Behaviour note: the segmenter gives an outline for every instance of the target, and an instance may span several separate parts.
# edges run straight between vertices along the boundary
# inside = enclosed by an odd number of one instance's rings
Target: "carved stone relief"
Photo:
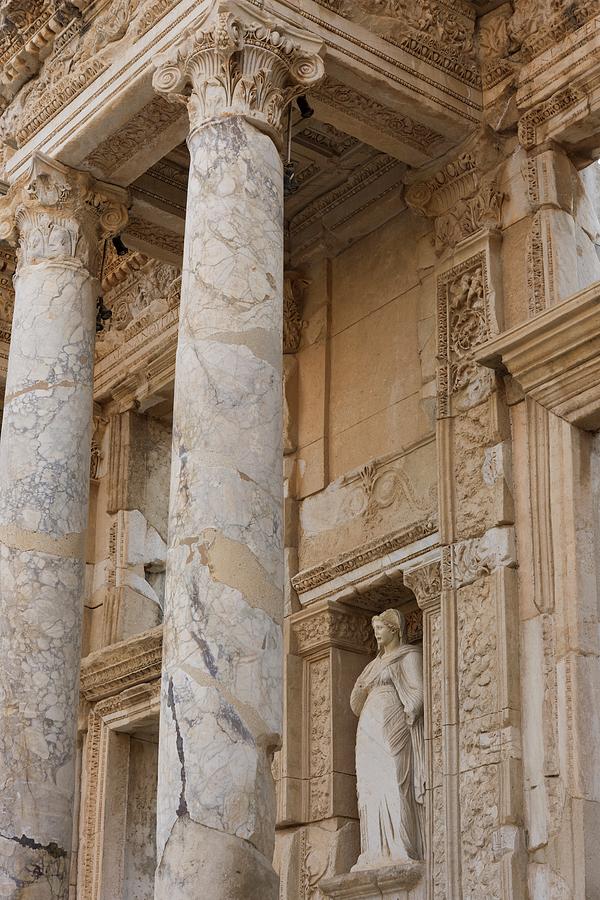
[[[108,326],[98,337],[96,347],[97,358],[102,359],[117,347],[121,346],[145,327],[179,305],[180,279],[179,270],[172,266],[155,260],[143,261],[143,256],[137,255],[140,268],[131,267],[123,280],[108,290],[104,298],[107,306],[113,313]]]
[[[491,313],[488,300],[489,292],[486,257],[483,253],[453,268],[438,280],[438,358],[440,362],[438,373],[438,415],[445,416],[449,414],[452,402],[462,409],[478,404],[491,389],[491,379],[474,360],[474,350],[491,335]]]

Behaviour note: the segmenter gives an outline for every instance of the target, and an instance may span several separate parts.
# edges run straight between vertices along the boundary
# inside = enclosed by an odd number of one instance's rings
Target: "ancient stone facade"
[[[258,900],[592,900],[600,895],[600,515],[600,4],[595,0],[220,0],[0,0],[0,897],[16,900]]]

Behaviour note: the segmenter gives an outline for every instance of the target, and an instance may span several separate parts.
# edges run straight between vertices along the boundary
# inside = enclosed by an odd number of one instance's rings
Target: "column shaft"
[[[281,367],[283,261],[281,164],[273,141],[238,116],[197,129],[189,141],[191,157],[176,375],[167,587],[164,641],[164,702],[160,736],[160,751],[157,898],[190,897],[190,871],[208,867],[217,875],[213,897],[270,897],[277,888],[270,862],[273,848],[274,810],[270,754],[280,739],[282,707],[282,510],[283,504]],[[231,869],[240,870],[237,884]]]
[[[190,164],[176,373],[159,758],[156,900],[191,900],[204,892],[215,900],[277,900],[278,880],[272,866],[276,808],[271,764],[273,750],[279,745],[282,723],[283,514],[282,417],[283,216],[282,166],[276,144],[283,109],[302,84],[319,80],[324,70],[313,41],[291,36],[265,22],[248,20],[243,10],[219,4],[202,31],[189,34],[175,49],[174,59],[162,63],[153,77],[156,89],[188,103],[192,130],[189,138]]]
[[[84,572],[84,547],[88,505],[96,301],[99,216],[85,205],[85,194],[68,183],[68,169],[39,157],[26,191],[9,197],[2,212],[17,219],[20,242],[19,265],[15,279],[15,302],[0,449],[0,736],[0,897],[40,900],[67,898],[72,825],[78,687]],[[59,178],[57,190],[48,192],[48,179]]]

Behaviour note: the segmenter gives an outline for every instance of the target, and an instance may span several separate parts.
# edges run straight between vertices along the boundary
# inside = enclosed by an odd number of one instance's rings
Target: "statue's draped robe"
[[[424,839],[425,755],[424,747],[422,654],[420,648],[410,645],[402,645],[390,654],[381,654],[367,666],[357,681],[351,696],[351,707],[359,718],[356,749],[357,785],[361,831],[361,855],[355,868],[387,865],[412,859],[423,859]],[[414,725],[410,726],[406,714],[413,715]]]

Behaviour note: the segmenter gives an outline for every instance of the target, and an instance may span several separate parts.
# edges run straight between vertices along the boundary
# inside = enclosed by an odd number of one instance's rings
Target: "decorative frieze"
[[[444,142],[443,136],[427,126],[382,104],[372,97],[364,94],[332,77],[328,76],[320,85],[311,88],[311,97],[346,114],[351,118],[369,126],[374,127],[379,131],[395,139],[399,138],[405,143],[429,157],[433,157]]]

